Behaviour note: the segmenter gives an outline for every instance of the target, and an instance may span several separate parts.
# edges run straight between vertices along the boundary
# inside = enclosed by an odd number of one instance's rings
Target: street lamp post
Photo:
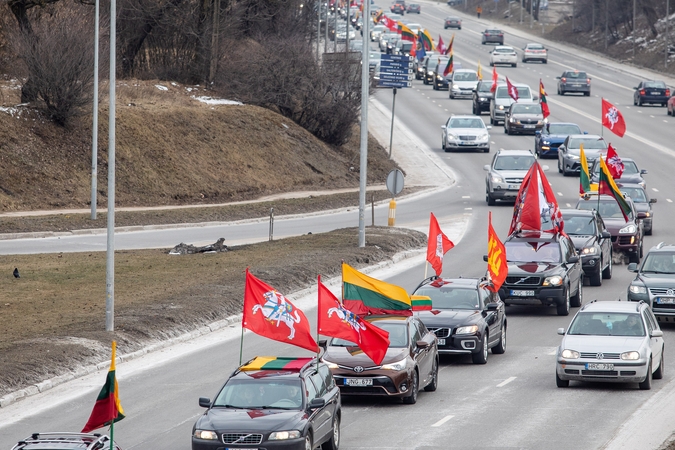
[[[665,41],[665,54],[664,65],[666,69],[668,65],[669,41],[669,26],[668,28],[669,22],[669,0],[667,0],[666,3],[666,8]]]
[[[530,27],[532,30],[533,26],[533,0],[530,0]]]
[[[605,27],[605,50],[607,50],[608,46],[608,18],[609,20],[608,0],[606,0],[606,8]]]
[[[636,43],[635,45],[636,37],[637,26],[636,21],[636,0],[633,0],[633,40],[632,38],[633,44],[632,49],[633,63],[635,60],[635,51]]]

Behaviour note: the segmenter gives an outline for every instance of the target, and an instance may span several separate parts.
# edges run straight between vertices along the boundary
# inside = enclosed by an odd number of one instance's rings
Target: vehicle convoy
[[[641,264],[632,263],[628,265],[628,270],[637,274],[627,289],[627,300],[632,301],[644,301],[652,310],[659,320],[670,322],[675,321],[675,246],[663,242],[650,249]]]
[[[606,154],[608,145],[604,138],[598,135],[581,134],[579,135],[568,135],[562,144],[558,147],[558,172],[566,176],[579,173],[581,169],[580,156],[580,149],[583,144],[584,151],[589,167],[593,164],[594,160],[598,158],[602,152]]]
[[[561,209],[564,222],[564,231],[571,238],[577,252],[580,256],[585,277],[589,279],[591,286],[602,286],[602,279],[610,279],[612,275],[613,254],[612,249],[611,234],[606,229],[603,221],[596,210]]]
[[[490,104],[490,120],[492,125],[498,125],[499,123],[504,121],[505,113],[511,104],[516,102],[509,94],[507,85],[504,83],[499,83]],[[532,102],[538,98],[532,94],[531,90],[528,85],[517,83],[513,83],[518,93],[518,103],[525,103]]]
[[[653,229],[654,211],[652,207],[653,204],[657,203],[657,198],[650,198],[644,186],[636,184],[620,183],[617,186],[625,196],[630,197],[635,207],[639,219],[642,223],[645,235],[652,235]]]

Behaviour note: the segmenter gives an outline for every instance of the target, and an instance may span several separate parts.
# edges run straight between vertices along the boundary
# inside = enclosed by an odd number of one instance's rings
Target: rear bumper
[[[590,93],[590,85],[573,85],[567,84],[561,86],[561,90],[565,92],[575,92]]]

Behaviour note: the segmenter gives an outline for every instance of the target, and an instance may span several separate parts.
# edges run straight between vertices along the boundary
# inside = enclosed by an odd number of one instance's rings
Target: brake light
[[[564,83],[566,82],[566,77],[561,77],[561,82]]]
[[[668,89],[666,89],[665,94],[668,98],[670,95],[670,90]]]
[[[502,37],[503,35],[503,33],[500,33],[499,36]]]
[[[640,90],[640,95],[645,95],[645,90],[643,89]]]
[[[586,81],[588,85],[589,84],[591,83],[591,79],[589,78],[588,77]]]

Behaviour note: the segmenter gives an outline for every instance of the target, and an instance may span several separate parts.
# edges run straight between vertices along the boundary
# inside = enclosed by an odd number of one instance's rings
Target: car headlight
[[[636,351],[632,351],[628,352],[625,352],[621,354],[621,360],[638,360],[640,357],[640,353]]]
[[[619,234],[632,234],[636,233],[637,229],[637,228],[634,224],[630,224],[624,227],[619,230]]]
[[[452,88],[455,89],[459,89],[459,86],[457,84],[453,84]]]
[[[196,429],[194,433],[194,437],[198,439],[211,440],[216,440],[219,438],[218,437],[215,431],[205,430]]]
[[[487,100],[487,98],[485,97],[479,97],[479,101],[480,101],[482,102]]]
[[[646,294],[647,292],[647,290],[645,286],[639,285],[630,285],[629,288],[629,292],[635,294]]]
[[[478,137],[478,140],[481,141],[487,141],[489,137],[486,133],[485,135],[482,135]]]
[[[292,430],[288,431],[282,431],[272,432],[269,437],[269,440],[280,440],[297,439],[301,437],[300,431],[296,430]]]
[[[448,133],[447,135],[448,139],[457,140],[458,138],[458,136],[456,134],[452,133]]]
[[[459,327],[456,329],[455,334],[474,334],[478,332],[478,326],[476,325],[470,325],[472,326],[467,326]]]
[[[429,75],[433,75],[435,73],[432,71],[427,71],[428,76]]]
[[[406,366],[406,359],[404,359],[399,361],[388,364],[385,364],[381,366],[382,369],[387,370],[395,370],[397,371],[404,370]]]
[[[568,155],[570,159],[575,160],[579,160],[580,158],[580,156],[579,155],[575,155],[570,153]]]
[[[504,183],[504,178],[499,175],[493,174],[491,177],[492,182],[495,183]]]
[[[582,254],[586,255],[589,254],[596,254],[597,252],[597,248],[595,247],[586,247],[582,249]]]
[[[499,105],[498,108],[500,110],[504,110],[504,105]]]
[[[566,359],[577,359],[580,357],[580,353],[576,351],[567,349],[564,349],[561,354],[562,357]]]
[[[543,286],[559,286],[563,283],[563,279],[560,275],[556,275],[554,276],[546,277],[543,283]]]
[[[441,80],[443,80],[443,77],[439,75],[438,76],[437,74],[436,79],[440,81]]]
[[[545,140],[544,140],[542,141],[542,145],[548,145],[546,146],[550,145],[550,142]]]
[[[646,183],[644,180],[637,183],[642,187],[645,188],[646,184]]]

